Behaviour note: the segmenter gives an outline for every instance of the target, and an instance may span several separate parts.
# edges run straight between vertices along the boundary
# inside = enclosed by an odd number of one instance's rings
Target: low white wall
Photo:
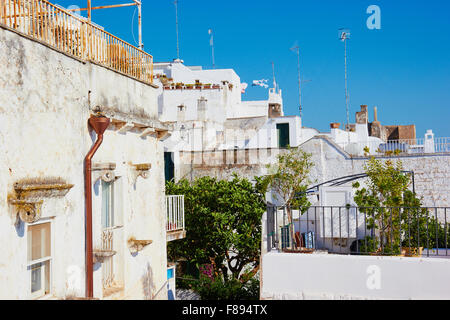
[[[270,252],[262,256],[262,270],[261,299],[287,300],[356,299],[450,299],[450,259],[444,259],[362,256],[315,254],[293,254]]]

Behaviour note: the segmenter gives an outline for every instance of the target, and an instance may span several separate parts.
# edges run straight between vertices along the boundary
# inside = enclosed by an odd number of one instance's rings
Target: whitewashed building
[[[168,222],[164,180],[164,148],[162,142],[170,132],[170,127],[158,121],[158,96],[151,72],[152,56],[117,39],[111,42],[110,35],[64,10],[43,1],[35,1],[41,9],[38,21],[25,1],[0,1],[0,239],[0,299],[168,299],[168,279],[167,242],[183,236],[182,215],[178,211]],[[64,18],[64,25],[54,17]],[[20,18],[11,18],[14,11]]]

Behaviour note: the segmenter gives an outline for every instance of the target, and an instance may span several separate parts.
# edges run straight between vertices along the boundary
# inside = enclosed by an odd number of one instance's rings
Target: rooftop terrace
[[[153,84],[153,56],[105,31],[100,27],[90,22],[86,19],[78,15],[74,15],[68,11],[45,0],[0,0],[0,26],[7,27],[36,40],[64,53],[79,59],[95,63],[114,70],[135,79],[149,84]]]

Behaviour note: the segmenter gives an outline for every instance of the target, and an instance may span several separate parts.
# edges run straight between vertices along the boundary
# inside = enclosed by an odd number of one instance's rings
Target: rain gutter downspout
[[[97,139],[96,141],[86,156],[84,161],[85,189],[85,203],[86,213],[85,220],[85,231],[86,273],[86,298],[93,298],[93,255],[92,212],[92,172],[91,161],[95,153],[103,142],[103,135],[110,123],[110,118],[91,116],[88,121],[88,125],[93,128],[97,135]]]

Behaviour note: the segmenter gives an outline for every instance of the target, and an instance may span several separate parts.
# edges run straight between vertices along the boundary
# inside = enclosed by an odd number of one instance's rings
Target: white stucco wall
[[[36,178],[59,178],[74,186],[64,198],[43,198],[42,218],[52,222],[52,267],[51,294],[59,299],[68,296],[84,297],[85,293],[85,217],[83,160],[95,140],[95,135],[90,135],[87,122],[92,109],[99,106],[111,117],[118,116],[137,123],[158,117],[156,89],[105,68],[73,59],[43,45],[20,36],[13,32],[0,28],[0,183],[2,192],[0,198],[0,299],[29,299],[30,274],[27,270],[27,224],[15,225],[14,207],[8,203],[8,197],[14,197],[14,184],[17,180]],[[152,136],[142,139],[136,130],[121,135],[111,127],[105,133],[104,141],[92,162],[112,162],[116,164],[118,174],[123,176],[123,215],[124,219],[123,236],[124,245],[123,264],[125,272],[123,297],[139,299],[152,297],[165,283],[167,270],[164,197],[163,145]],[[152,244],[137,255],[132,256],[126,247],[126,240],[131,236],[144,240],[153,240]],[[131,164],[152,163],[149,180],[138,179],[136,183],[132,177]],[[93,188],[94,246],[99,244],[99,200]],[[102,294],[99,290],[100,269],[95,266],[95,295],[102,299]],[[165,299],[167,295],[164,288],[156,299]]]

